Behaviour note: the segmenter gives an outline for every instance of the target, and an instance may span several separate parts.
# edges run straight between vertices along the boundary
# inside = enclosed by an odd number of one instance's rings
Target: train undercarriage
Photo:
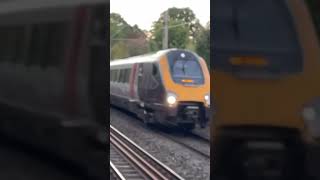
[[[193,102],[181,102],[175,107],[168,107],[164,105],[160,104],[144,105],[142,108],[140,105],[139,116],[146,124],[160,124],[173,125],[184,129],[191,130],[195,128],[198,123],[201,128],[206,128],[208,123],[210,115],[210,109],[202,105],[204,104]]]

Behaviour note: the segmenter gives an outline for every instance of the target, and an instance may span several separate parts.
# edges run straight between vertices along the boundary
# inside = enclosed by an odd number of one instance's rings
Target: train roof
[[[155,62],[160,60],[160,57],[166,54],[171,51],[177,50],[179,49],[173,48],[172,49],[168,49],[159,51],[155,53],[145,54],[146,55],[135,56],[127,58],[114,60],[110,62],[110,66],[125,65],[127,65],[137,63],[142,63]]]
[[[36,10],[49,8],[70,7],[78,5],[87,5],[105,3],[109,3],[109,0],[3,0],[1,1],[0,2],[0,15],[7,14],[23,12]]]

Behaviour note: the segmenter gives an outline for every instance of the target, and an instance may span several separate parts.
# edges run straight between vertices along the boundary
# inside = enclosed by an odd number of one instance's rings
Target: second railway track
[[[141,148],[128,138],[116,129],[110,125],[110,166],[113,179],[126,179],[130,180],[135,179],[146,179],[169,180],[175,180],[184,179],[170,169]]]
[[[179,135],[175,134],[172,133],[174,132],[168,132],[168,130],[153,128],[152,130],[156,132],[160,135],[184,147],[196,153],[201,155],[206,158],[210,159],[210,140],[196,133],[194,133],[187,131],[179,131],[180,134]],[[208,148],[202,148],[198,146],[208,146]],[[181,136],[181,134],[186,134],[183,136]]]

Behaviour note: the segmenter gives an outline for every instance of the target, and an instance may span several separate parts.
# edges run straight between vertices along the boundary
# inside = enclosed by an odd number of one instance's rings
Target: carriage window
[[[121,75],[120,82],[124,83],[126,78],[126,70],[125,69],[121,69]]]
[[[124,79],[124,83],[127,83],[128,81],[128,69],[125,69],[124,72],[125,72],[124,75],[125,73]]]
[[[119,70],[114,70],[113,75],[113,81],[116,82],[117,82],[117,78],[118,80],[117,75],[117,71]]]
[[[123,82],[124,72],[122,68],[119,73],[119,82]]]
[[[126,82],[129,83],[130,79],[131,69],[126,69],[127,72],[126,77]]]
[[[114,70],[110,70],[110,81],[113,81],[114,77]]]
[[[31,27],[31,37],[29,51],[29,56],[27,61],[27,65],[39,65],[43,67],[54,66],[58,66],[64,59],[64,49],[66,37],[65,35],[67,23],[51,23],[49,24],[36,24]]]
[[[307,2],[308,7],[309,5],[309,9],[313,18],[313,21],[315,25],[316,31],[317,29],[318,38],[320,41],[320,5],[319,0],[306,0]]]
[[[14,27],[5,27],[0,28],[0,50],[1,48],[0,55],[0,61],[6,61],[15,62],[22,61],[23,57],[23,49],[24,51],[23,43],[25,39],[24,28],[23,26],[16,26]]]
[[[127,73],[128,75],[127,69],[122,70],[124,71],[124,73],[123,82],[126,83],[127,81]]]
[[[113,81],[116,82],[117,80],[117,70],[113,70]]]
[[[115,70],[115,82],[119,82],[120,76],[120,71],[119,70]]]
[[[116,76],[115,79],[116,77],[116,82],[120,82],[120,70],[118,70],[120,69],[116,70]]]

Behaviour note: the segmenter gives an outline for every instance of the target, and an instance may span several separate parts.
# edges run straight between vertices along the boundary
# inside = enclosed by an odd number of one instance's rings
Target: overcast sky
[[[150,30],[154,21],[158,20],[162,12],[171,7],[184,8],[188,7],[194,12],[196,16],[200,21],[201,24],[204,25],[210,20],[210,0],[110,0],[110,9],[111,13],[117,13],[121,15],[125,20],[128,24],[132,25],[137,24],[141,29],[146,30]]]

